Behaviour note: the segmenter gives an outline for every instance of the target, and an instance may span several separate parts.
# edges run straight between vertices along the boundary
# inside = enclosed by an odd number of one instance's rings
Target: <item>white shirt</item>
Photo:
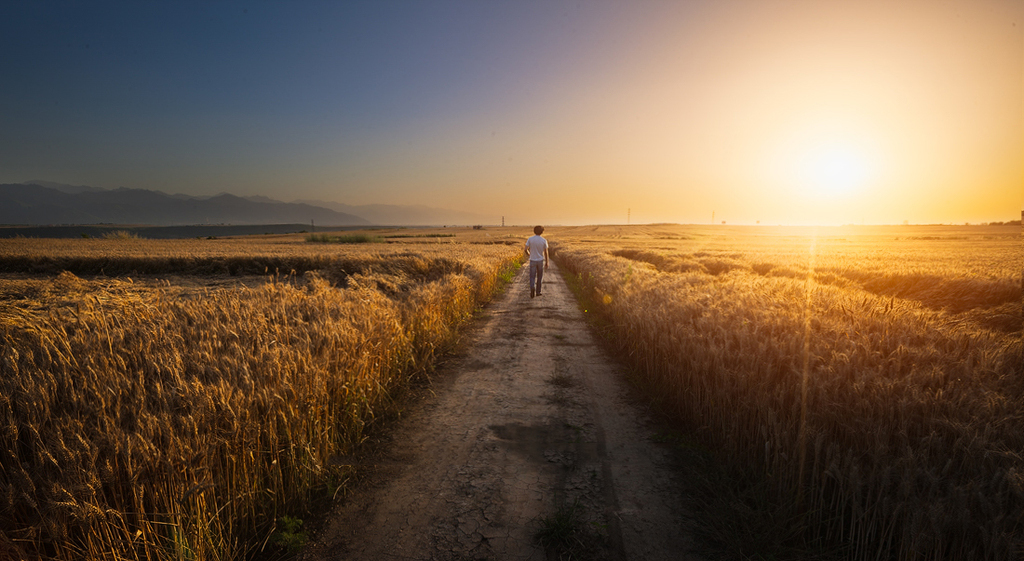
[[[545,251],[548,247],[548,243],[546,239],[539,235],[533,235],[526,242],[526,248],[530,253],[530,261],[545,261]]]

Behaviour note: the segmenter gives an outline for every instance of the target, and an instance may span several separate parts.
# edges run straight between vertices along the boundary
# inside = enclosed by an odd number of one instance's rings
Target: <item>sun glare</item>
[[[806,189],[819,196],[832,197],[847,195],[864,185],[871,173],[871,166],[865,156],[851,149],[843,147],[823,147],[809,153],[804,163],[803,175]]]

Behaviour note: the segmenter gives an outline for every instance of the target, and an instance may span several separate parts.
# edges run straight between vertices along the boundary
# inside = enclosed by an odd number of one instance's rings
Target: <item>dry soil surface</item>
[[[504,295],[491,304],[469,334],[469,346],[434,378],[433,393],[399,421],[391,443],[374,462],[376,477],[338,504],[321,533],[300,557],[307,560],[542,560],[555,559],[676,560],[696,559],[667,450],[652,440],[657,429],[625,383],[623,368],[601,349],[554,263],[546,273],[542,295],[531,299],[525,267]],[[546,530],[571,549],[560,551],[557,545],[543,545],[537,534]]]

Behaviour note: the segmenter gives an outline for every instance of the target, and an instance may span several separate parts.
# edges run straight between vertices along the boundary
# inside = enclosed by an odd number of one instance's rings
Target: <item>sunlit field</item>
[[[429,370],[458,337],[458,329],[517,267],[528,227],[374,231],[171,241],[135,239],[0,240],[0,558],[97,559],[235,559],[286,554],[300,543],[296,521],[312,500],[344,494],[352,476],[351,453],[391,414],[400,388]],[[773,519],[766,524],[780,543],[817,543],[847,559],[1013,559],[1021,556],[1024,514],[1024,372],[1021,298],[1022,244],[1020,226],[785,228],[666,226],[549,227],[545,234],[566,277],[581,290],[581,305],[631,363],[642,385],[717,458],[766,482]]]
[[[849,559],[1017,559],[1024,553],[1024,361],[1022,354],[1022,242],[1020,226],[960,227],[861,227],[802,229],[749,227],[609,226],[548,230],[564,274],[580,286],[587,312],[599,316],[604,330],[635,366],[642,383],[663,397],[663,405],[716,456],[767,481],[776,519],[770,522],[779,542],[823,544]]]
[[[430,370],[438,357],[455,343],[461,326],[520,265],[522,238],[471,230],[449,231],[444,238],[402,231],[372,233],[375,243],[315,243],[297,235],[211,240],[155,241],[130,238],[62,240],[0,239],[0,559],[238,559],[287,553],[301,542],[297,520],[313,496],[330,498],[344,491],[352,471],[346,460],[379,420],[393,413],[394,393],[410,380]]]

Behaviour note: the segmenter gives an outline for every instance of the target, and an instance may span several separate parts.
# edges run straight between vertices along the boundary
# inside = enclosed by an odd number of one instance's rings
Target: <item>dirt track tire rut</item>
[[[467,350],[436,374],[432,395],[402,419],[380,464],[377,482],[360,489],[337,506],[321,534],[300,557],[307,560],[544,560],[560,558],[555,546],[544,547],[536,535],[558,515],[572,514],[576,558],[619,560],[694,560],[678,486],[673,479],[668,452],[651,440],[653,428],[645,413],[632,401],[620,366],[600,348],[554,263],[544,276],[543,295],[531,299],[524,268],[503,296],[492,303],[471,333]]]

